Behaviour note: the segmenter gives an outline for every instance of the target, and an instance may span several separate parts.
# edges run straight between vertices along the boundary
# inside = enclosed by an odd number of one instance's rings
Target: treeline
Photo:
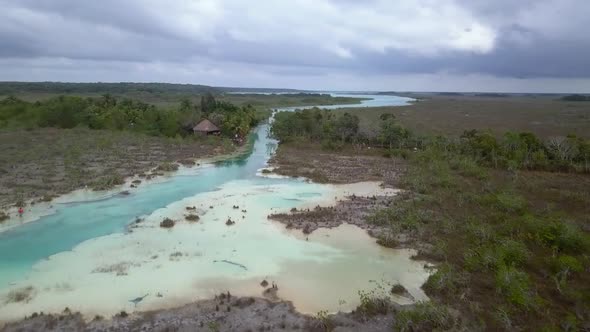
[[[102,94],[123,94],[136,92],[159,93],[192,94],[201,94],[209,92],[217,92],[216,88],[204,85],[184,84],[156,83],[131,83],[127,82],[115,83],[75,83],[53,82],[0,82],[0,95],[14,95],[28,93],[72,94],[83,94],[87,93]]]
[[[561,100],[566,101],[590,101],[590,96],[575,94],[571,95],[568,95],[561,98]]]
[[[212,94],[206,94],[202,96],[200,104],[195,104],[187,99],[183,99],[178,107],[161,108],[142,102],[129,99],[118,99],[113,97],[108,93],[99,98],[85,98],[73,96],[60,96],[41,102],[27,102],[11,96],[0,101],[0,128],[23,128],[32,129],[39,127],[74,128],[80,126],[93,129],[128,130],[156,136],[181,137],[192,134],[192,127],[202,119],[207,118],[220,127],[223,134],[229,137],[246,135],[251,128],[267,117],[266,113],[259,111],[248,105],[240,107],[230,103],[217,101]]]
[[[346,144],[386,148],[389,154],[404,156],[417,149],[436,148],[466,156],[470,156],[482,165],[507,169],[532,169],[540,170],[590,172],[590,140],[572,135],[542,139],[531,133],[525,132],[519,133],[507,132],[499,138],[491,133],[474,130],[466,131],[460,138],[423,136],[416,135],[400,124],[392,114],[382,114],[379,123],[373,128],[361,128],[359,118],[348,113],[338,114],[331,111],[314,108],[295,112],[281,112],[276,114],[271,130],[272,135],[281,141],[306,140],[322,143],[325,148],[337,149]]]

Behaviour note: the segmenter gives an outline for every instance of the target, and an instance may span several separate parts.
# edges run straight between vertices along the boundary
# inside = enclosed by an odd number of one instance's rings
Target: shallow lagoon
[[[416,299],[425,299],[420,287],[429,275],[422,263],[410,259],[412,251],[387,249],[379,246],[362,230],[348,224],[332,230],[318,230],[306,238],[299,232],[286,231],[282,225],[267,220],[267,214],[292,208],[335,203],[335,199],[354,192],[358,195],[382,192],[377,183],[342,186],[312,184],[300,179],[270,178],[257,176],[257,171],[264,167],[277,143],[267,137],[267,126],[260,126],[252,153],[241,158],[178,173],[156,183],[143,184],[128,196],[115,195],[96,200],[54,205],[54,213],[0,234],[0,297],[12,290],[33,286],[32,299],[27,303],[0,304],[0,320],[18,319],[35,311],[61,311],[65,306],[89,314],[111,314],[121,310],[133,311],[134,305],[128,300],[150,293],[136,309],[143,310],[175,306],[228,290],[234,294],[260,296],[263,289],[259,284],[264,279],[278,283],[280,297],[292,301],[299,310],[310,313],[322,310],[349,310],[358,304],[358,291],[373,289],[388,282],[401,282]],[[171,230],[160,229],[159,222],[165,217],[183,221],[186,206],[196,206],[202,219],[196,223],[180,222]],[[397,97],[379,96],[380,103],[394,106],[406,101]],[[146,219],[130,232],[126,232],[128,226],[139,215]],[[237,222],[234,226],[224,225],[228,217]],[[408,303],[410,299],[396,298],[400,303]],[[237,262],[245,267],[229,264],[223,261]]]

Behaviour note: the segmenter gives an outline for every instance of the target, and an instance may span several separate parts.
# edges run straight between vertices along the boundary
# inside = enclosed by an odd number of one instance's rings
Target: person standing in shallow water
[[[19,207],[18,212],[19,216],[22,217],[24,212],[24,211],[23,207]]]

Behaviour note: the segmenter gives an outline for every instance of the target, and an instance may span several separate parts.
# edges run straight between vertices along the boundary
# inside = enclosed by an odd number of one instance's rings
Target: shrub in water
[[[160,227],[165,228],[172,228],[175,224],[174,220],[173,220],[169,218],[165,218],[160,224]]]
[[[185,218],[188,221],[197,221],[201,218],[198,215],[194,214],[188,214],[190,215],[186,215]]]

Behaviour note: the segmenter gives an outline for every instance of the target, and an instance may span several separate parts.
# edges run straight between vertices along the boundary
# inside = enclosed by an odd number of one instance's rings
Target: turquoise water
[[[267,137],[268,125],[261,125],[254,135],[255,142],[253,150],[248,154],[235,159],[217,163],[214,167],[204,167],[195,175],[174,175],[164,182],[143,185],[129,196],[116,195],[107,199],[63,204],[56,204],[56,212],[37,221],[25,224],[0,234],[0,288],[5,287],[26,275],[34,264],[54,254],[70,250],[77,245],[87,240],[111,234],[124,232],[127,225],[139,216],[147,215],[174,202],[197,194],[215,191],[224,184],[236,180],[250,180],[258,184],[278,184],[299,180],[287,179],[269,179],[256,176],[257,170],[265,166],[268,159],[276,147],[276,141]],[[410,99],[392,96],[333,94],[337,96],[356,96],[374,99],[363,101],[361,106],[376,106],[405,105]],[[301,198],[317,195],[313,193],[301,193]],[[337,108],[337,104],[328,108]]]

